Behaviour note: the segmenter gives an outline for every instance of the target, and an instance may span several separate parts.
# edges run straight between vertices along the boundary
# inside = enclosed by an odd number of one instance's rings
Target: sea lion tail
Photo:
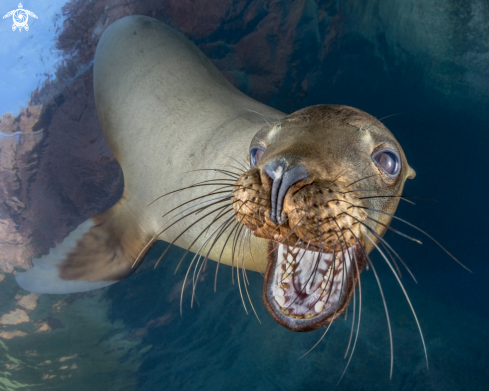
[[[33,260],[33,267],[22,273],[17,273],[16,280],[20,287],[31,292],[40,293],[61,294],[88,291],[108,286],[129,276],[136,268],[134,261],[141,258],[150,246],[146,245],[151,241],[152,235],[147,232],[138,224],[134,214],[130,210],[124,196],[118,203],[105,212],[91,218],[80,225],[46,255]]]

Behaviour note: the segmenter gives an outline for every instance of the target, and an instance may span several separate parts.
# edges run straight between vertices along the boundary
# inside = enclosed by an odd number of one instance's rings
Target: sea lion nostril
[[[274,161],[264,166],[263,170],[273,181],[271,192],[271,206],[270,219],[275,223],[283,223],[282,214],[283,201],[287,192],[290,187],[299,181],[308,177],[306,169],[301,165],[291,166],[287,166],[287,162],[282,160]]]
[[[277,197],[282,180],[284,172],[287,166],[287,162],[283,160],[276,160],[269,163],[263,167],[263,171],[271,178],[273,182],[270,196],[271,196],[270,220],[275,223],[277,222]]]

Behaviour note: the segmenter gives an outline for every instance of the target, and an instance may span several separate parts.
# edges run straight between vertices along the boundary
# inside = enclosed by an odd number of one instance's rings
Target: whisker
[[[397,197],[406,198],[412,198],[417,199],[430,201],[435,202],[439,202],[438,200],[431,198],[417,196],[405,195],[401,195]],[[338,193],[342,193],[346,194],[356,192],[379,192],[379,189],[356,189],[354,190],[350,190],[346,192],[341,192],[335,191]]]
[[[204,267],[204,271],[207,264],[211,250],[212,250],[220,238],[227,229],[235,220],[233,220],[234,216],[234,214],[233,214],[222,224],[226,224],[223,227],[221,224],[221,228],[220,230],[216,235],[213,242],[206,255],[206,257],[202,264],[201,268]],[[216,269],[218,268],[220,260],[220,257],[217,266],[216,264]],[[217,281],[215,281],[215,289]],[[216,280],[217,278],[217,273],[216,275]]]
[[[220,197],[216,197],[212,199],[201,202],[187,208],[180,212],[163,223],[158,229],[157,233],[155,233],[145,246],[142,249],[134,261],[131,267],[132,269],[141,259],[142,255],[146,253],[147,249],[151,246],[164,231],[162,231],[163,227],[168,224],[168,223],[179,215],[183,213],[187,210],[194,208],[200,204],[222,198],[226,198],[228,196],[222,196]],[[162,216],[163,218],[170,213],[175,210],[188,203],[200,198],[203,198],[207,196],[222,193],[220,192],[212,192],[208,194],[201,197],[194,198],[194,199],[184,203],[174,208]],[[193,213],[190,213],[185,216],[182,219],[191,215]],[[206,208],[202,208],[200,211],[204,210]],[[229,191],[222,191],[226,193]],[[216,205],[212,204],[208,206]]]
[[[335,183],[338,178],[339,180],[339,177],[347,170],[346,168],[344,169],[338,173],[331,183],[329,184],[331,185]]]
[[[170,195],[173,194],[186,190],[193,188],[207,186],[219,186],[226,185],[230,187],[236,186],[235,185],[235,181],[233,181],[226,179],[214,179],[212,180],[199,182],[179,189],[168,192],[160,196],[155,199],[150,203],[146,206],[150,207],[152,204],[160,199]],[[219,181],[218,183],[214,183],[212,182],[217,182],[215,181]]]
[[[376,176],[376,174],[372,174],[374,175],[367,176],[355,181],[351,183],[347,186],[345,187],[347,188],[353,185],[354,184],[369,178]]]
[[[231,222],[234,217],[234,214],[230,216],[213,231],[206,239],[204,243],[208,243],[208,242],[217,231],[220,230],[214,239],[214,241],[207,252],[207,253],[203,261],[199,270],[199,272],[197,275],[197,282],[198,282],[201,272],[209,257],[209,255],[212,249],[221,235],[223,231],[223,229],[227,229],[228,224],[230,220]],[[197,284],[195,282],[195,271],[194,272],[194,286],[192,294],[192,303],[190,304],[193,304],[193,299],[195,295],[195,292]],[[195,269],[196,271],[200,258],[200,256],[198,261],[197,261]]]
[[[417,283],[417,281],[414,275],[406,264],[396,251],[392,248],[389,243],[370,227],[366,224],[362,222],[355,217],[349,214],[347,214],[356,220],[361,224],[367,228],[374,236],[378,238],[380,242],[393,252],[406,269],[415,282]],[[401,273],[394,259],[392,258],[393,262],[395,265],[399,273],[400,276],[402,274]]]
[[[346,267],[344,266],[342,270],[342,284],[339,296],[340,298],[342,297],[344,286],[345,288]],[[343,257],[343,261],[345,262],[346,256],[344,248],[343,250],[343,245],[341,241],[341,239],[337,233],[336,229],[335,231],[334,231],[336,235],[341,248],[342,253]],[[345,239],[343,234],[343,233],[339,225],[334,217],[332,217],[333,220],[337,226],[339,231],[342,235],[344,239]],[[336,261],[335,257],[333,260],[334,264],[332,264],[335,265]],[[347,246],[347,244],[346,239],[345,242],[345,246]],[[333,279],[334,277],[334,272],[333,274]],[[334,270],[334,266],[333,266],[333,270]]]
[[[468,271],[472,273],[472,271],[462,263],[454,256],[444,247],[436,240],[430,235],[426,232],[414,225],[410,223],[405,220],[398,217],[392,214],[379,210],[371,208],[356,205],[349,203],[354,207],[369,210],[386,215],[387,215],[408,225],[422,233],[430,239],[436,244],[447,254],[461,266]]]
[[[380,119],[379,118],[379,122],[385,119],[396,116],[405,114],[403,113],[396,113],[394,114],[393,114],[383,117]]]
[[[388,225],[381,222],[367,215],[367,219],[371,220],[385,227],[391,231],[397,234],[415,242],[422,245],[423,243],[419,240],[413,237],[407,235],[393,228]]]
[[[379,241],[379,242],[382,246],[382,247],[386,252],[392,262],[393,263],[400,278],[402,278],[402,274],[400,269],[394,258],[392,254],[389,250],[387,246],[385,245],[383,241]]]
[[[338,199],[335,201],[340,201],[346,203],[351,206],[347,208],[356,208],[368,210],[380,213],[381,214],[387,215],[408,225],[422,233],[429,238],[443,250],[447,254],[461,266],[468,271],[472,273],[472,271],[462,263],[454,256],[444,247],[430,235],[426,232],[411,223],[392,214],[373,208],[356,205],[350,202],[345,200]]]
[[[196,224],[208,216],[218,211],[229,207],[229,205],[224,205],[212,210],[191,224],[178,235],[170,244],[165,251],[160,257],[154,267],[156,267],[161,260],[164,256],[169,250],[172,245],[186,232],[190,229]],[[159,236],[172,226],[192,214],[193,212],[182,217],[160,232],[158,235]],[[177,271],[180,264],[179,264],[175,272]],[[232,208],[227,211],[231,212]],[[211,205],[204,207],[206,208],[211,206]],[[186,255],[190,250],[187,250]],[[203,234],[201,233],[198,237],[199,237]]]
[[[252,248],[251,243],[251,234],[249,234],[248,237],[248,250],[252,261],[255,265],[257,269],[257,270],[262,277],[264,277],[264,274],[258,269],[260,269],[259,266],[255,260],[253,256]],[[248,227],[250,231],[252,230],[250,229],[252,228]]]
[[[140,252],[131,267],[133,267],[141,260],[141,256],[145,253],[146,249],[156,241],[158,237],[171,227],[187,217],[193,214],[195,212],[190,212],[176,221],[175,221],[169,226],[163,229],[163,228],[171,219],[159,227],[160,231],[153,235],[151,239]],[[228,207],[228,205],[224,205],[215,209],[193,223],[183,231],[180,234],[177,238],[175,238],[165,250],[156,263],[154,269],[169,250],[175,242],[179,238],[189,229],[201,220],[213,213],[224,208]],[[213,206],[224,201],[218,201],[211,204],[203,207],[198,210],[209,208]],[[232,208],[229,209],[232,210]]]
[[[242,176],[246,171],[241,168],[242,167],[238,167],[231,165],[226,165],[229,167],[233,169],[238,170],[241,174]],[[250,168],[245,169],[247,170]],[[241,164],[242,166],[242,163]]]
[[[309,283],[310,280],[314,281],[315,277],[316,277],[319,266],[319,265],[323,251],[321,247],[322,242],[320,237],[320,247],[319,245],[320,250],[317,255],[315,264],[313,270],[311,272],[309,277],[304,285],[304,287],[301,291],[300,294],[302,294],[303,290],[306,288]],[[318,299],[315,304],[321,299],[319,297]],[[310,310],[312,307],[308,309]],[[298,294],[297,297],[299,296]]]
[[[345,353],[344,358],[345,359],[347,358],[348,354],[352,341],[355,328],[355,324],[356,306],[356,288],[354,285],[353,292],[353,304],[352,315],[351,330],[350,335]],[[346,313],[348,312],[348,308],[345,312]],[[345,316],[345,321],[347,320]]]
[[[236,259],[237,269],[238,270],[239,270],[239,266],[235,255],[236,253],[236,248],[238,239],[241,235],[244,225],[242,225],[242,222],[245,216],[244,216],[239,220],[240,225],[234,236],[233,240],[232,249],[231,263],[232,270],[231,268],[232,274],[232,282],[234,286],[234,263]]]
[[[221,251],[220,256],[219,256],[216,268],[215,277],[214,288],[214,292],[218,291],[217,290],[217,280],[219,268],[221,261],[221,259],[227,243],[231,237],[233,233],[240,225],[241,224],[237,221],[236,220],[234,226],[231,230],[231,231],[226,239],[226,240],[223,245]]]
[[[384,117],[378,120],[380,122],[384,119],[385,119],[399,115],[405,114],[403,113],[394,113],[396,114],[392,114]],[[373,122],[365,129],[363,130],[366,131],[372,126],[376,123],[374,122]]]
[[[354,329],[355,319],[356,297],[356,291],[354,274],[352,278],[353,290],[353,307],[352,328],[344,358],[346,359],[351,343],[353,335]],[[346,247],[348,243],[339,225],[334,217],[332,217],[335,223],[340,231],[341,235],[342,236]],[[346,267],[343,267],[343,281],[342,290],[344,283],[345,275],[345,271]],[[358,280],[360,285],[360,275],[358,271],[358,265],[357,265]],[[356,263],[356,254],[353,249],[353,253]],[[348,362],[343,374],[348,366],[349,362]],[[343,252],[343,257],[345,260],[345,255]],[[354,347],[352,350],[352,355],[353,353]],[[341,298],[342,291],[340,295]],[[339,383],[341,381],[340,377]],[[341,246],[341,240],[340,243]]]
[[[359,295],[359,301],[358,318],[357,329],[351,353],[349,357],[348,361],[342,374],[336,386],[340,383],[350,363],[354,353],[356,346],[358,338],[360,326],[361,317],[362,301],[362,296],[361,283],[360,272],[358,267],[358,263],[356,255],[356,251],[353,251],[354,257],[354,261],[358,277]],[[364,253],[365,251],[362,246],[357,239],[357,243],[362,247]],[[348,228],[352,234],[353,235],[352,229]],[[350,341],[351,343],[351,338]],[[346,359],[346,354],[345,357]]]
[[[255,309],[250,296],[246,283],[244,283],[245,290],[251,307],[259,323],[261,323],[261,321]],[[243,242],[242,265],[242,268],[243,280],[248,282],[249,286],[249,282],[244,265],[244,253],[245,239]],[[251,235],[251,231],[247,230],[246,232],[245,230],[245,235]]]
[[[259,115],[263,117],[266,123],[270,126],[270,124],[267,120],[267,117],[266,117],[262,114],[256,111],[250,109],[244,108],[243,109],[254,113]]]
[[[226,175],[236,179],[244,172],[240,169],[237,170],[239,171],[238,173],[228,170],[213,168],[209,169],[197,169],[189,171],[187,171],[187,173],[194,172],[205,171],[209,171],[218,172]]]
[[[201,169],[196,169],[183,172],[184,174],[189,173],[199,172],[201,171],[226,172],[229,174],[235,176],[233,177],[238,177],[244,172],[241,168],[237,169],[238,171],[238,173],[220,168],[199,168]]]
[[[304,291],[306,288],[309,282],[317,272],[317,271],[322,253],[322,249],[320,249],[317,256],[314,267],[305,283],[301,285],[301,291],[297,294],[296,295],[294,299],[287,307],[287,309],[291,307],[290,306],[296,302],[296,301]],[[285,277],[285,275],[288,271],[288,268],[284,273],[282,277],[282,282]],[[292,274],[293,270],[289,273]],[[305,253],[305,251],[303,255],[304,257]],[[310,310],[312,307],[308,309]],[[292,263],[291,266],[289,267],[292,267]],[[299,264],[299,262],[296,263]],[[302,261],[302,256],[301,259]]]
[[[392,379],[393,371],[393,359],[394,361],[393,344],[392,331],[389,314],[387,305],[380,280],[372,262],[370,258],[366,253],[362,245],[362,249],[366,257],[368,263],[372,269],[379,288],[379,291],[381,295],[386,315],[387,322],[389,335],[390,347],[391,358],[390,365],[390,380]],[[357,240],[358,242],[358,238],[353,234]],[[368,235],[365,236],[370,239]]]
[[[162,228],[172,220],[187,210],[191,209],[196,206],[203,203],[209,202],[215,199],[219,199],[219,196],[210,200],[206,200],[189,207],[181,211],[170,218],[164,223],[159,227],[160,232],[152,237],[155,238],[162,234],[165,231],[161,231]],[[195,213],[195,215],[200,213],[208,207],[210,207],[220,202],[224,202],[227,197],[222,195],[223,200],[209,205],[205,207],[201,208],[186,215],[185,218]],[[201,197],[197,197],[193,199],[194,200],[216,194],[221,193],[221,192],[216,191],[222,189],[220,188],[212,192],[205,195]],[[179,205],[163,215],[162,218],[163,218],[171,212],[192,201],[191,200]],[[259,204],[250,200],[246,200],[249,202],[259,205]],[[228,198],[229,200],[233,198],[231,194]],[[236,202],[240,200],[234,200],[231,205]],[[239,189],[234,190],[230,192],[233,193]],[[222,191],[227,193],[229,191]],[[255,197],[261,199],[263,198]]]
[[[325,336],[329,330],[333,322],[330,322],[327,327],[325,331],[321,337],[315,344],[312,348],[311,348],[304,354],[300,357],[299,358],[298,360],[300,360],[308,354],[313,350],[315,349]],[[335,313],[333,314],[333,318],[336,312],[335,310]]]
[[[246,239],[250,231],[249,232],[249,227],[245,227],[244,234],[243,233],[242,250],[241,256],[242,266],[242,272],[243,280],[245,284],[245,286],[246,288],[246,285],[250,285],[250,282],[247,274],[246,269],[244,266],[245,247],[246,243]]]
[[[385,198],[400,198],[400,199],[413,205],[417,205],[414,202],[406,198],[408,198],[408,197],[400,195],[399,196],[395,195],[380,195],[375,196],[371,196],[359,197],[357,199],[361,200],[366,199]]]
[[[243,295],[240,282],[239,272],[239,268],[238,259],[236,259],[236,271],[238,286],[239,291],[241,298],[246,314],[248,314],[248,313],[245,301]],[[239,239],[241,239],[241,233],[244,228],[244,226],[241,226],[239,230]],[[233,269],[234,267],[234,255],[232,260],[233,264]],[[241,247],[238,247],[238,258],[239,256],[239,248]],[[237,244],[237,240],[235,244],[236,246]]]
[[[191,209],[196,207],[196,206],[200,205],[217,200],[218,199],[226,199],[226,198],[230,200],[233,197],[230,195],[228,190],[224,191],[218,193],[226,193],[225,195],[211,198],[211,199],[201,201],[186,208],[179,212],[173,216],[168,220],[164,223],[166,224],[173,219]],[[205,195],[200,197],[197,197],[178,206],[172,209],[160,217],[164,218],[170,213],[180,208],[185,205],[198,199],[207,197],[210,195],[208,194]]]
[[[183,296],[186,283],[189,274],[192,267],[192,266],[197,258],[197,256],[199,260],[202,255],[199,256],[200,251],[204,248],[212,237],[215,232],[221,227],[219,226],[203,243],[195,254],[188,268],[182,285],[180,303],[180,312],[182,317],[183,315]],[[191,307],[193,307],[193,302],[195,291],[196,285],[194,285],[193,293],[192,294]],[[187,251],[182,258],[179,264],[182,262],[189,250],[187,250]],[[196,238],[192,244],[193,245],[198,238]],[[207,227],[204,231],[204,233],[207,229]]]
[[[229,158],[233,160],[245,169],[244,170],[243,172],[246,172],[248,169],[248,167],[247,167],[240,162],[238,160],[231,156],[227,155],[225,155]]]
[[[424,338],[420,324],[413,306],[405,289],[399,277],[385,255],[382,251],[372,239],[367,235],[366,236],[372,243],[377,249],[383,257],[389,267],[397,280],[403,292],[410,307],[417,325],[423,345],[425,356],[427,368],[429,368],[427,352],[426,346]],[[371,265],[373,270],[373,265]],[[392,378],[392,373],[391,376]]]
[[[237,239],[241,232],[243,227],[242,222],[245,216],[244,214],[239,221],[238,227],[239,226],[238,230],[235,233],[235,235],[233,239],[233,243],[231,247],[232,248],[231,259],[231,264],[232,280],[233,286],[234,284],[234,269],[235,251],[236,247]],[[248,201],[244,201],[236,213],[236,215],[238,214],[241,209]],[[223,248],[219,259],[221,259],[222,253],[224,250],[224,246]],[[216,270],[216,274],[217,276],[217,272]],[[246,311],[246,307],[245,305],[245,309]]]
[[[202,217],[195,221],[182,231],[170,244],[165,251],[160,257],[154,267],[156,267],[161,260],[169,250],[172,245],[186,232],[190,229],[196,224],[210,215],[218,211],[223,211],[223,213],[228,213],[234,211],[228,205],[224,205],[212,210]],[[190,248],[195,242],[205,231],[202,231],[189,247],[185,253],[184,256],[190,251]],[[171,225],[173,225],[177,223],[181,220],[188,217],[191,213],[178,220]],[[170,226],[161,231],[158,236],[162,234],[166,230],[172,226]],[[175,274],[178,269],[181,263],[181,260],[176,269]],[[208,227],[214,223],[216,219],[214,219]],[[227,210],[224,208],[229,208]]]

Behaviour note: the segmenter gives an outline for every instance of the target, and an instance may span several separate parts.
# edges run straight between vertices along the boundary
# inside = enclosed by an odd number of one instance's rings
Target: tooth
[[[281,283],[281,288],[285,290],[288,290],[290,287],[290,285],[286,283]]]
[[[283,307],[286,301],[284,296],[280,295],[275,295],[275,299],[280,306]]]
[[[284,296],[284,290],[282,288],[278,288],[275,292],[275,296],[276,295]]]
[[[288,262],[293,263],[294,259],[294,257],[289,253],[287,256],[287,261],[290,261]]]
[[[289,283],[287,282],[291,282],[292,278],[291,280],[291,276],[290,274],[286,274],[286,276],[285,274],[282,280],[282,282]]]
[[[311,312],[308,312],[305,316],[306,319],[309,319],[313,317],[315,315]]]
[[[282,308],[280,309],[283,314],[288,315],[290,314],[290,311],[289,310],[285,308]]]
[[[324,302],[320,301],[319,301],[315,304],[314,309],[317,312],[315,313],[320,313],[324,307]]]
[[[286,270],[289,271],[292,269],[291,265],[292,267],[291,263],[287,262],[286,265]]]
[[[324,290],[325,289],[330,285],[329,281],[323,281],[321,284],[321,288]]]

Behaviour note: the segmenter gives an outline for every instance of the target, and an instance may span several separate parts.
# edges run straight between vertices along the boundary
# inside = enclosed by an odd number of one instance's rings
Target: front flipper
[[[115,206],[103,213],[95,216],[80,225],[67,237],[47,254],[33,261],[34,266],[25,272],[16,274],[16,282],[25,290],[37,293],[61,294],[88,291],[104,287],[112,284],[127,277],[137,268],[133,266],[135,260],[151,239],[152,235],[145,231],[138,223],[137,218],[129,209],[124,196]]]

